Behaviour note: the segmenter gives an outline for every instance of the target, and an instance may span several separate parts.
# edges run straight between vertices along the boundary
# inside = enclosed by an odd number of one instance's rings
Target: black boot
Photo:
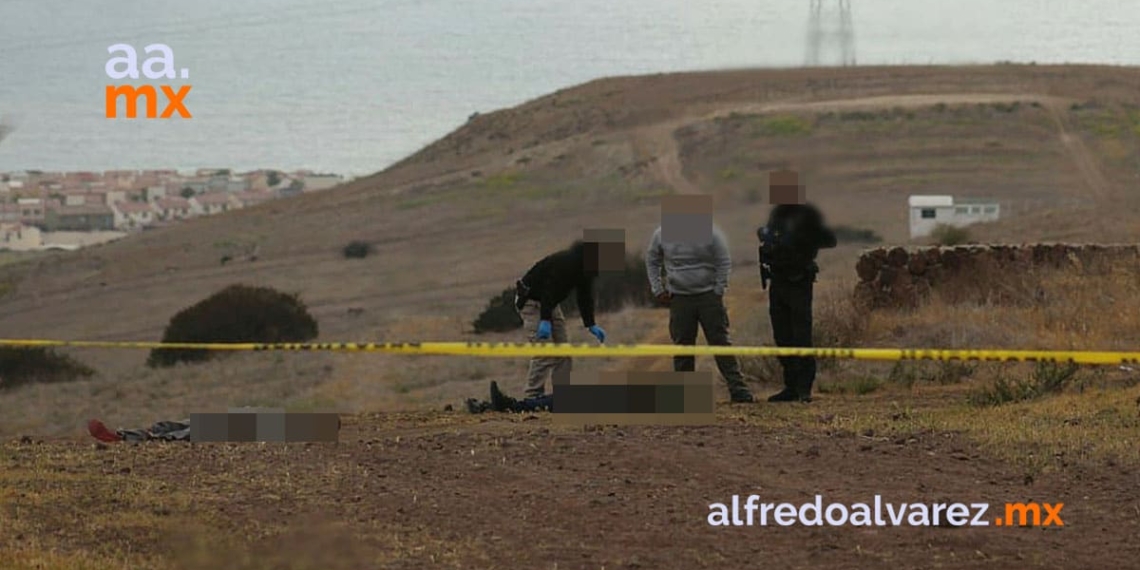
[[[769,397],[767,402],[787,402],[798,401],[800,398],[796,391],[789,388],[786,388],[780,392]]]
[[[753,403],[755,400],[751,392],[745,387],[739,387],[734,389],[730,389],[730,399],[731,403]]]
[[[484,401],[479,401],[473,398],[471,398],[466,400],[466,406],[469,412],[473,414],[480,414],[491,410],[492,406],[490,402]]]
[[[502,393],[499,388],[496,381],[492,381],[490,385],[490,399],[491,409],[498,412],[517,411],[518,407],[518,401]]]

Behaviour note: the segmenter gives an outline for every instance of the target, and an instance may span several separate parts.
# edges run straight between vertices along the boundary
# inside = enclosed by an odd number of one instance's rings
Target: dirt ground
[[[1135,493],[1140,477],[1133,466],[1091,463],[1032,472],[1015,462],[997,460],[960,434],[915,429],[902,414],[884,415],[885,428],[851,431],[842,419],[890,408],[885,397],[825,398],[808,405],[721,405],[715,427],[576,427],[553,425],[549,414],[472,416],[463,412],[346,417],[339,444],[149,444],[103,446],[86,441],[15,441],[2,446],[5,467],[0,548],[8,550],[17,567],[109,567],[211,568],[222,562],[238,568],[558,568],[662,569],[767,567],[786,568],[1125,568],[1140,556],[1140,504]],[[825,502],[923,502],[993,503],[987,519],[1000,515],[1004,502],[1062,503],[1063,527],[713,527],[708,524],[709,505],[754,494],[763,502],[809,503],[820,493]]]

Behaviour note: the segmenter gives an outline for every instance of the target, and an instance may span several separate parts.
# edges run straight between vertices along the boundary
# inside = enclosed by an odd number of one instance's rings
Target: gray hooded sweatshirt
[[[722,296],[727,288],[732,264],[726,240],[718,228],[713,227],[713,239],[705,243],[675,243],[663,242],[661,238],[661,227],[655,230],[646,252],[646,267],[653,294],[657,295],[666,291],[676,295],[693,295],[712,291]],[[665,272],[665,280],[661,278],[662,268]]]

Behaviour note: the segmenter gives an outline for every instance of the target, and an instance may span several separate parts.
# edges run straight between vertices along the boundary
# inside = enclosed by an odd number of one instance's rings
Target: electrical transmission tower
[[[855,65],[854,31],[851,14],[850,0],[810,0],[810,16],[807,37],[807,50],[806,65],[811,66],[825,65],[821,62],[822,51],[838,51],[838,64],[844,66]]]

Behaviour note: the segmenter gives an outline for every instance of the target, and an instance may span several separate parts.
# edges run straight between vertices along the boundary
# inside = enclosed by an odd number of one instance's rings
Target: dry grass
[[[280,406],[301,410],[313,409],[310,391],[327,379],[332,368],[332,355],[307,353],[252,353],[235,355],[204,364],[177,366],[165,371],[153,370],[140,366],[132,372],[114,376],[101,375],[92,379],[69,383],[64,390],[54,385],[32,385],[4,394],[4,402],[9,412],[0,417],[0,432],[11,434],[35,434],[43,436],[61,436],[85,433],[86,419],[99,418],[124,427],[148,426],[159,419],[185,419],[190,413],[224,411],[230,407],[249,406]],[[76,350],[79,359],[86,353]]]
[[[1050,384],[1049,372],[1029,363],[898,362],[887,363],[820,359],[817,391],[822,395],[810,409],[776,407],[748,420],[769,427],[801,425],[896,437],[928,432],[962,432],[990,453],[1034,472],[1097,461],[1140,466],[1140,449],[1134,445],[1134,434],[1140,427],[1140,370],[1123,370],[1112,367],[1081,367],[1072,378]],[[1031,298],[1007,303],[954,303],[936,296],[917,310],[858,312],[850,300],[850,281],[843,278],[820,280],[814,314],[818,346],[863,346],[1020,349],[1135,350],[1140,344],[1140,308],[1119,301],[1140,295],[1140,282],[1126,270],[1091,276],[1058,271],[1035,274],[1038,286],[1023,291]],[[1025,401],[978,407],[978,394],[990,394],[999,381],[1045,387]],[[770,344],[770,324],[764,310],[735,319],[738,335]],[[744,370],[754,382],[778,385],[782,370],[775,359],[745,358]],[[821,416],[834,416],[827,423],[815,421]]]
[[[921,434],[962,433],[985,455],[1004,460],[1030,474],[1052,472],[1069,468],[1105,465],[1133,468],[1140,466],[1140,451],[1135,444],[1134,435],[1140,427],[1140,410],[1137,405],[1140,389],[1137,378],[1116,379],[1098,388],[1064,393],[1037,400],[995,407],[979,408],[968,404],[969,388],[965,386],[943,387],[930,386],[907,389],[880,382],[872,377],[855,377],[836,383],[810,406],[769,406],[760,413],[747,415],[747,422],[769,428],[792,428],[849,433],[871,439],[898,440]],[[820,386],[829,386],[825,379]]]
[[[22,252],[8,251],[0,251],[0,267],[16,263],[25,262],[43,254],[38,252]]]
[[[991,283],[1000,283],[1004,293],[1002,301],[975,302],[952,302],[937,294],[918,311],[880,311],[872,314],[868,324],[868,342],[874,345],[915,347],[1099,350],[1135,350],[1140,344],[1140,307],[1124,301],[1140,295],[1140,281],[1132,268],[1121,269],[1102,275],[1083,275],[1069,271],[1038,271],[1031,275],[990,275]],[[963,298],[980,297],[955,294]]]
[[[821,361],[820,392],[839,399],[836,424],[856,432],[893,433],[915,430],[964,432],[995,455],[1039,470],[1095,460],[1134,465],[1140,464],[1140,449],[1134,445],[1134,435],[1140,427],[1140,370],[1124,367],[1079,367],[1068,375],[1062,366],[1009,363],[903,362],[892,364]],[[849,338],[854,346],[1103,350],[1135,350],[1140,344],[1140,308],[1120,301],[1140,295],[1140,281],[1128,270],[1099,275],[1079,275],[1066,270],[1036,274],[1039,285],[1031,301],[1005,304],[955,304],[936,298],[914,311],[877,311],[866,315],[862,324],[838,288],[823,296],[815,315],[823,330],[861,331]],[[995,384],[1026,388],[1025,401],[1002,402],[995,394]],[[860,397],[874,393],[876,400],[859,403]],[[902,407],[882,407],[884,397]]]

